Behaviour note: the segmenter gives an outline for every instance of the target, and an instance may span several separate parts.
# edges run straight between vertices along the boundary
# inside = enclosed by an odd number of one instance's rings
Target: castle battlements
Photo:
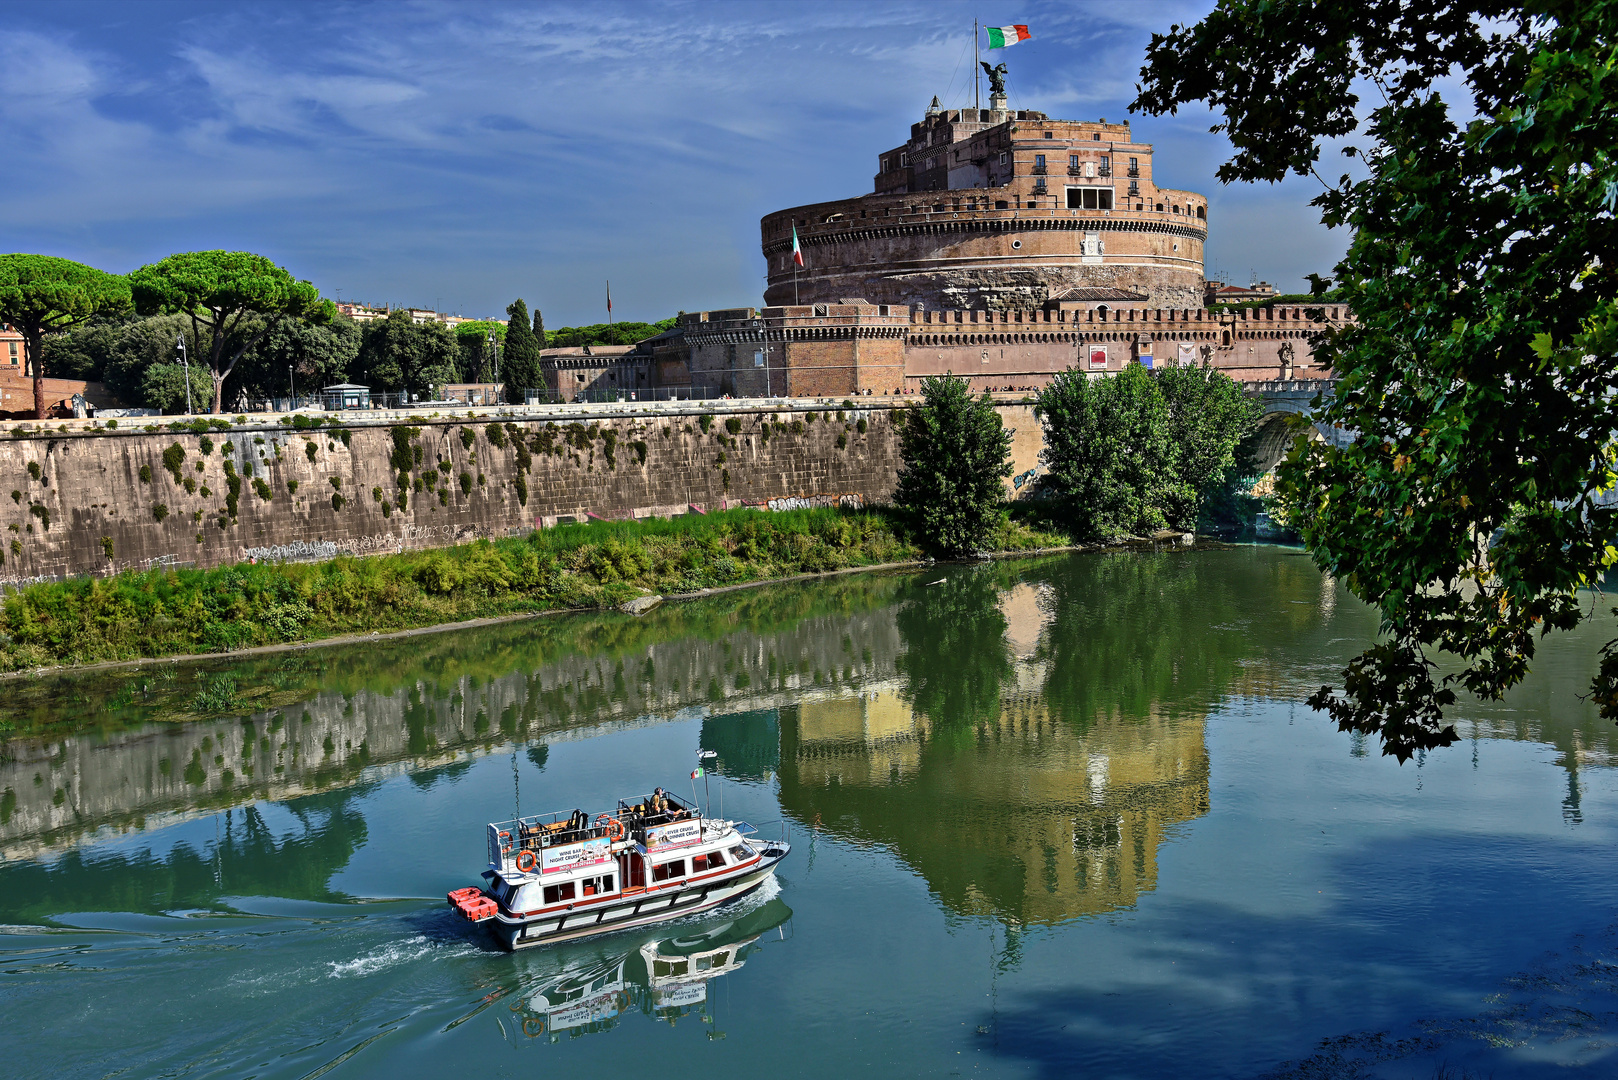
[[[874,193],[780,210],[761,219],[761,248],[768,266],[767,304],[831,301],[857,295],[879,303],[992,311],[1036,310],[1075,288],[1096,288],[1155,305],[1187,307],[1202,303],[1208,201],[1200,194],[1156,184],[1153,145],[1136,141],[1127,124],[1054,119],[1032,110],[946,110],[934,106],[902,145],[880,153]],[[806,264],[798,269],[791,255],[794,229]]]

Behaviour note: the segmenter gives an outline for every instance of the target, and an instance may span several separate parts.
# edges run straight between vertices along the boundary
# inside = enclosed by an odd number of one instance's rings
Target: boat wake
[[[409,963],[430,955],[436,958],[476,955],[480,950],[464,943],[435,941],[424,935],[417,935],[400,941],[389,943],[370,953],[351,960],[328,962],[328,978],[348,978],[369,976],[399,965]]]

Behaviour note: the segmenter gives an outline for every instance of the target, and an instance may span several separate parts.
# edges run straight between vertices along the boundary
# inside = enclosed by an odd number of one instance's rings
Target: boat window
[[[608,893],[613,891],[614,875],[608,874],[597,877],[584,879],[582,883],[584,896],[588,897],[600,893]]]
[[[692,860],[692,872],[698,872],[708,869],[722,867],[726,864],[722,852],[714,851],[706,854],[695,855]]]
[[[684,859],[679,859],[659,865],[653,865],[653,881],[662,881],[685,876],[686,872]]]
[[[744,844],[740,844],[730,848],[730,853],[733,859],[737,861],[743,861],[752,857],[754,853],[750,846]]]
[[[575,884],[571,882],[555,885],[545,886],[543,893],[544,903],[548,905],[575,898]]]

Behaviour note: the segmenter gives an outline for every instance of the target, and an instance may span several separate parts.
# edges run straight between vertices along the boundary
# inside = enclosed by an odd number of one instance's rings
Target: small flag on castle
[[[794,265],[802,268],[805,264],[794,222],[792,233],[792,250]]]
[[[1027,25],[1019,24],[1005,27],[986,27],[990,49],[1009,47],[1023,41],[1030,39],[1031,35]]]

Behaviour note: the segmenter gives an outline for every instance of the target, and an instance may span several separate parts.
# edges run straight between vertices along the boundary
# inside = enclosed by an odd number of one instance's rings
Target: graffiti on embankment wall
[[[404,425],[295,430],[269,425],[235,427],[227,431],[121,430],[14,437],[0,443],[0,502],[0,584],[15,588],[31,582],[165,566],[207,567],[246,560],[304,560],[408,550],[511,536],[566,520],[658,516],[704,507],[866,506],[890,500],[899,465],[897,432],[887,408],[845,412],[749,411],[489,423],[435,419]]]

